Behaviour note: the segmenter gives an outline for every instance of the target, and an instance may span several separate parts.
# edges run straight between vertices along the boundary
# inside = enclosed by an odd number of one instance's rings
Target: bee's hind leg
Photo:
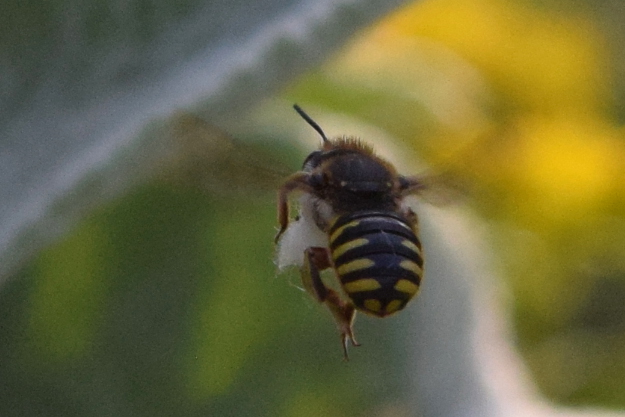
[[[305,250],[305,256],[304,263],[301,270],[302,280],[305,289],[318,301],[326,305],[334,317],[341,334],[341,339],[343,347],[345,360],[348,360],[347,346],[349,341],[354,346],[359,346],[353,334],[353,325],[355,318],[355,310],[354,306],[351,302],[342,300],[338,293],[324,284],[320,276],[320,271],[331,267],[330,255],[327,248],[312,247]]]

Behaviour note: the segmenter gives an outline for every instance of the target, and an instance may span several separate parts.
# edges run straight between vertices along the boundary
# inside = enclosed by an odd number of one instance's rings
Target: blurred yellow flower
[[[382,30],[406,36],[420,36],[436,40],[449,47],[480,68],[497,87],[516,105],[546,111],[560,111],[565,108],[597,105],[606,89],[605,81],[609,76],[607,56],[601,35],[588,20],[574,15],[558,15],[542,11],[528,4],[503,0],[439,0],[419,2],[401,10],[385,22]]]

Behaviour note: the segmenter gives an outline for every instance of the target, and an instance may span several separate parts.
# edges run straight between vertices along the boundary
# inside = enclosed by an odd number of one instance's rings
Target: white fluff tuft
[[[300,199],[300,213],[298,221],[291,221],[285,232],[280,239],[278,246],[276,262],[279,270],[281,271],[290,266],[302,266],[304,259],[304,252],[307,248],[314,247],[328,247],[328,235],[319,229],[314,220],[315,201],[314,197],[308,194],[304,194]]]

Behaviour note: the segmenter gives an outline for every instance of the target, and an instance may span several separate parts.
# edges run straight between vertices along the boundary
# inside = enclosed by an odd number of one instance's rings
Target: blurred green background
[[[541,2],[502,0],[429,0],[406,6],[355,38],[328,63],[293,83],[282,93],[259,106],[235,135],[248,150],[281,156],[285,169],[295,169],[318,140],[313,132],[305,129],[308,145],[300,147],[291,134],[303,124],[289,107],[296,101],[318,120],[338,120],[386,132],[407,161],[424,159],[433,170],[449,173],[466,184],[472,208],[484,221],[498,271],[509,287],[518,346],[541,392],[556,403],[625,408],[625,150],[620,73],[623,57],[618,54],[619,25],[609,25],[610,2],[602,2],[603,11],[589,2]],[[209,180],[211,187],[200,188],[180,172],[184,185],[162,176],[109,205],[95,210],[72,234],[44,252],[5,285],[0,296],[0,387],[2,416],[166,415],[377,416],[412,416],[407,388],[409,351],[401,334],[411,324],[407,314],[384,320],[360,319],[356,331],[364,346],[352,352],[352,362],[342,363],[338,337],[327,313],[299,290],[297,272],[277,275],[274,264],[275,203],[270,184],[257,184],[253,171],[229,182],[236,172]],[[349,133],[334,124],[322,126],[332,134]]]

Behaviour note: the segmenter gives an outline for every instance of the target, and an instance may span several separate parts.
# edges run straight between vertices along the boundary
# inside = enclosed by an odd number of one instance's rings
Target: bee
[[[286,178],[278,191],[277,208],[280,228],[275,238],[278,248],[278,267],[299,264],[303,286],[312,297],[329,308],[338,326],[345,359],[348,360],[348,344],[359,346],[354,336],[353,325],[357,310],[376,317],[387,317],[403,309],[418,292],[423,276],[424,261],[421,242],[418,236],[418,217],[405,201],[405,197],[418,193],[426,186],[419,177],[408,177],[400,175],[392,164],[375,154],[370,146],[355,137],[340,137],[328,139],[319,125],[298,106],[294,104],[294,109],[322,138],[321,148],[310,153],[304,161],[302,169]],[[330,268],[334,271],[345,297],[338,291],[329,287],[322,281],[320,272]],[[289,198],[293,192],[300,192],[300,214],[290,223]]]

